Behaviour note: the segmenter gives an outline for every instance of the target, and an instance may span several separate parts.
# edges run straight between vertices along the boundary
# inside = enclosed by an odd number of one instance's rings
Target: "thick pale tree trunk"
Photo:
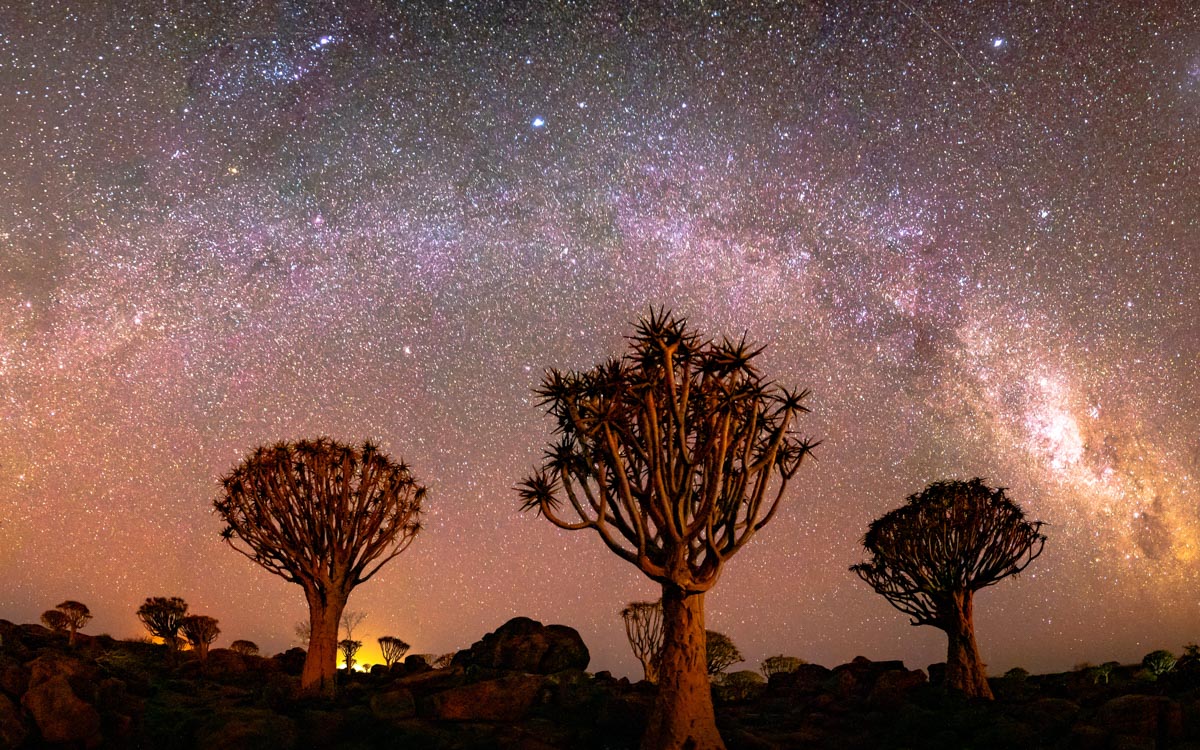
[[[946,682],[948,687],[962,691],[967,697],[993,700],[993,695],[987,680],[984,665],[981,659],[974,632],[973,617],[973,599],[970,591],[955,595],[951,609],[947,616],[945,631],[948,637],[948,649],[946,667]]]
[[[341,615],[346,603],[346,598],[314,591],[306,593],[310,612],[310,640],[301,677],[301,691],[311,694],[319,694],[331,697],[335,694],[336,667],[338,654],[338,639]]]
[[[673,586],[664,586],[662,599],[664,632],[662,657],[658,667],[658,691],[641,744],[642,750],[724,750],[725,746],[716,728],[710,682],[707,674],[705,650],[704,595],[684,596],[681,590]]]
[[[77,629],[75,626],[71,626],[69,632],[68,647],[73,648],[76,643],[76,633]]]

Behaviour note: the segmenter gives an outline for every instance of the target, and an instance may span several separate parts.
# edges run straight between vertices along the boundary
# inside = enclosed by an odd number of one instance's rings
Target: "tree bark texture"
[[[971,592],[955,593],[953,604],[949,609],[945,630],[948,637],[948,647],[946,673],[947,687],[962,691],[967,697],[993,700],[993,695],[987,680],[984,665],[981,659],[974,632],[973,617],[973,598]]]
[[[338,652],[338,639],[341,615],[346,603],[345,598],[331,595],[323,595],[319,592],[307,592],[310,614],[310,640],[301,677],[301,691],[331,697],[335,694],[336,685],[335,681]]]
[[[663,586],[664,641],[661,662],[658,666],[658,692],[641,745],[642,750],[724,750],[725,746],[716,728],[710,681],[706,669],[705,651],[704,594],[686,595],[675,586]]]

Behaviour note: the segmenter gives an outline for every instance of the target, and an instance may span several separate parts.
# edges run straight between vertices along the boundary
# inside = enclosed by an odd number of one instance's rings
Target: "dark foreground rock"
[[[585,670],[590,661],[589,651],[576,630],[564,625],[546,625],[524,617],[518,617],[510,620],[495,631],[486,635],[468,650],[455,655],[454,663],[466,666],[476,666],[498,670],[543,674],[550,674],[566,670]]]

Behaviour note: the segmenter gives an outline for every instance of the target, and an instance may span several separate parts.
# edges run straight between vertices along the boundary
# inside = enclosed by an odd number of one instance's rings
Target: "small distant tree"
[[[1093,684],[1109,684],[1115,669],[1119,666],[1118,662],[1112,661],[1095,666],[1087,667],[1087,674],[1092,680]]]
[[[1183,657],[1194,660],[1200,659],[1200,645],[1194,642],[1190,642],[1186,644],[1185,643]]]
[[[434,659],[429,665],[435,669],[445,669],[451,665],[456,652],[449,652],[441,655]]]
[[[706,666],[707,674],[711,677],[722,673],[733,664],[743,661],[743,658],[733,641],[727,636],[718,632],[709,630],[705,632],[706,638],[705,647]]]
[[[791,673],[795,671],[806,662],[798,657],[779,655],[769,657],[763,660],[760,665],[760,671],[763,677],[768,679],[774,674]]]
[[[405,463],[397,463],[368,441],[359,448],[323,438],[258,448],[222,479],[223,495],[213,504],[226,525],[221,535],[234,549],[267,570],[303,587],[309,608],[310,637],[300,686],[305,692],[334,694],[339,625],[352,590],[375,575],[379,569],[406,549],[420,531],[419,514],[426,489],[417,483]]]
[[[201,662],[206,662],[211,643],[215,641],[220,632],[217,619],[208,616],[198,615],[189,615],[182,618],[180,622],[180,629],[184,637],[196,652]]]
[[[1041,523],[1027,521],[1021,509],[1007,498],[1003,488],[992,489],[977,478],[967,481],[936,482],[908,498],[905,505],[872,522],[862,542],[868,554],[868,561],[850,568],[896,608],[910,616],[913,625],[931,625],[943,630],[949,639],[945,684],[971,697],[993,699],[974,634],[973,599],[975,593],[1025,569],[1041,553],[1047,538],[1040,533]]]
[[[744,341],[707,341],[688,328],[686,321],[659,310],[637,323],[628,354],[580,373],[550,369],[536,392],[554,420],[560,438],[546,450],[543,464],[518,487],[523,505],[564,530],[593,530],[611,551],[662,586],[664,632],[657,693],[641,744],[646,750],[725,748],[716,727],[710,684],[704,670],[704,596],[717,582],[724,564],[774,517],[787,486],[815,445],[795,435],[795,420],[804,413],[806,392],[785,390],[759,374],[756,360],[763,350]]]
[[[58,633],[65,633],[68,627],[66,614],[56,609],[44,611],[40,618],[43,625],[52,631]]]
[[[654,684],[658,679],[658,664],[660,659],[663,639],[663,613],[661,600],[652,602],[631,602],[619,612],[623,620],[628,641],[635,656],[642,665],[645,679]]]
[[[56,609],[63,613],[69,634],[68,645],[74,647],[76,640],[76,633],[86,625],[92,618],[89,608],[82,603],[72,600],[67,600],[57,605]]]
[[[137,616],[151,636],[158,637],[173,651],[178,649],[180,644],[179,631],[183,619],[187,614],[188,604],[180,597],[148,597],[137,611]]]
[[[363,645],[361,641],[349,639],[344,639],[338,642],[338,647],[344,661],[346,671],[349,672],[353,670],[356,655]]]
[[[1173,653],[1164,649],[1154,651],[1146,655],[1142,661],[1142,666],[1152,680],[1156,680],[1163,675],[1175,668],[1177,660]]]
[[[390,667],[394,664],[402,660],[410,648],[410,645],[398,637],[390,636],[382,636],[377,639],[385,662],[385,666]]]
[[[259,647],[255,642],[248,640],[243,640],[239,639],[234,641],[230,644],[230,650],[243,656],[253,656],[259,654]]]
[[[1011,682],[1018,683],[1022,683],[1026,681],[1030,674],[1027,670],[1021,667],[1013,667],[1004,673],[1003,677]]]

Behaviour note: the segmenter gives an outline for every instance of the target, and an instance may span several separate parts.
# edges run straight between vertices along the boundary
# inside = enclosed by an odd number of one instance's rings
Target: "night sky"
[[[372,661],[377,635],[399,635],[418,653],[461,649],[516,614],[577,627],[593,652],[592,669],[638,674],[617,612],[627,601],[656,598],[656,587],[587,532],[564,532],[519,508],[514,486],[536,463],[553,427],[531,394],[546,367],[585,368],[622,351],[630,323],[656,305],[673,309],[709,335],[741,334],[768,346],[761,368],[780,383],[814,391],[801,431],[824,442],[796,477],[778,517],[732,560],[708,601],[708,626],[732,636],[752,668],[778,652],[833,666],[859,654],[923,667],[946,654],[940,631],[914,627],[851,573],[866,524],[933,480],[984,476],[1046,525],[1046,552],[1021,576],[980,593],[975,614],[983,657],[994,675],[1018,664],[1036,672],[1172,649],[1200,636],[1200,7],[1195,2],[948,2],[696,3],[629,9],[622,3],[309,3],[37,2],[0,5],[0,618],[29,623],[66,597],[86,602],[96,616],[85,632],[141,636],[134,610],[146,596],[180,596],[222,625],[217,647],[245,637],[276,653],[307,614],[301,592],[226,548],[212,506],[220,477],[257,444],[321,435],[377,442],[431,487],[422,537],[351,598]]]

